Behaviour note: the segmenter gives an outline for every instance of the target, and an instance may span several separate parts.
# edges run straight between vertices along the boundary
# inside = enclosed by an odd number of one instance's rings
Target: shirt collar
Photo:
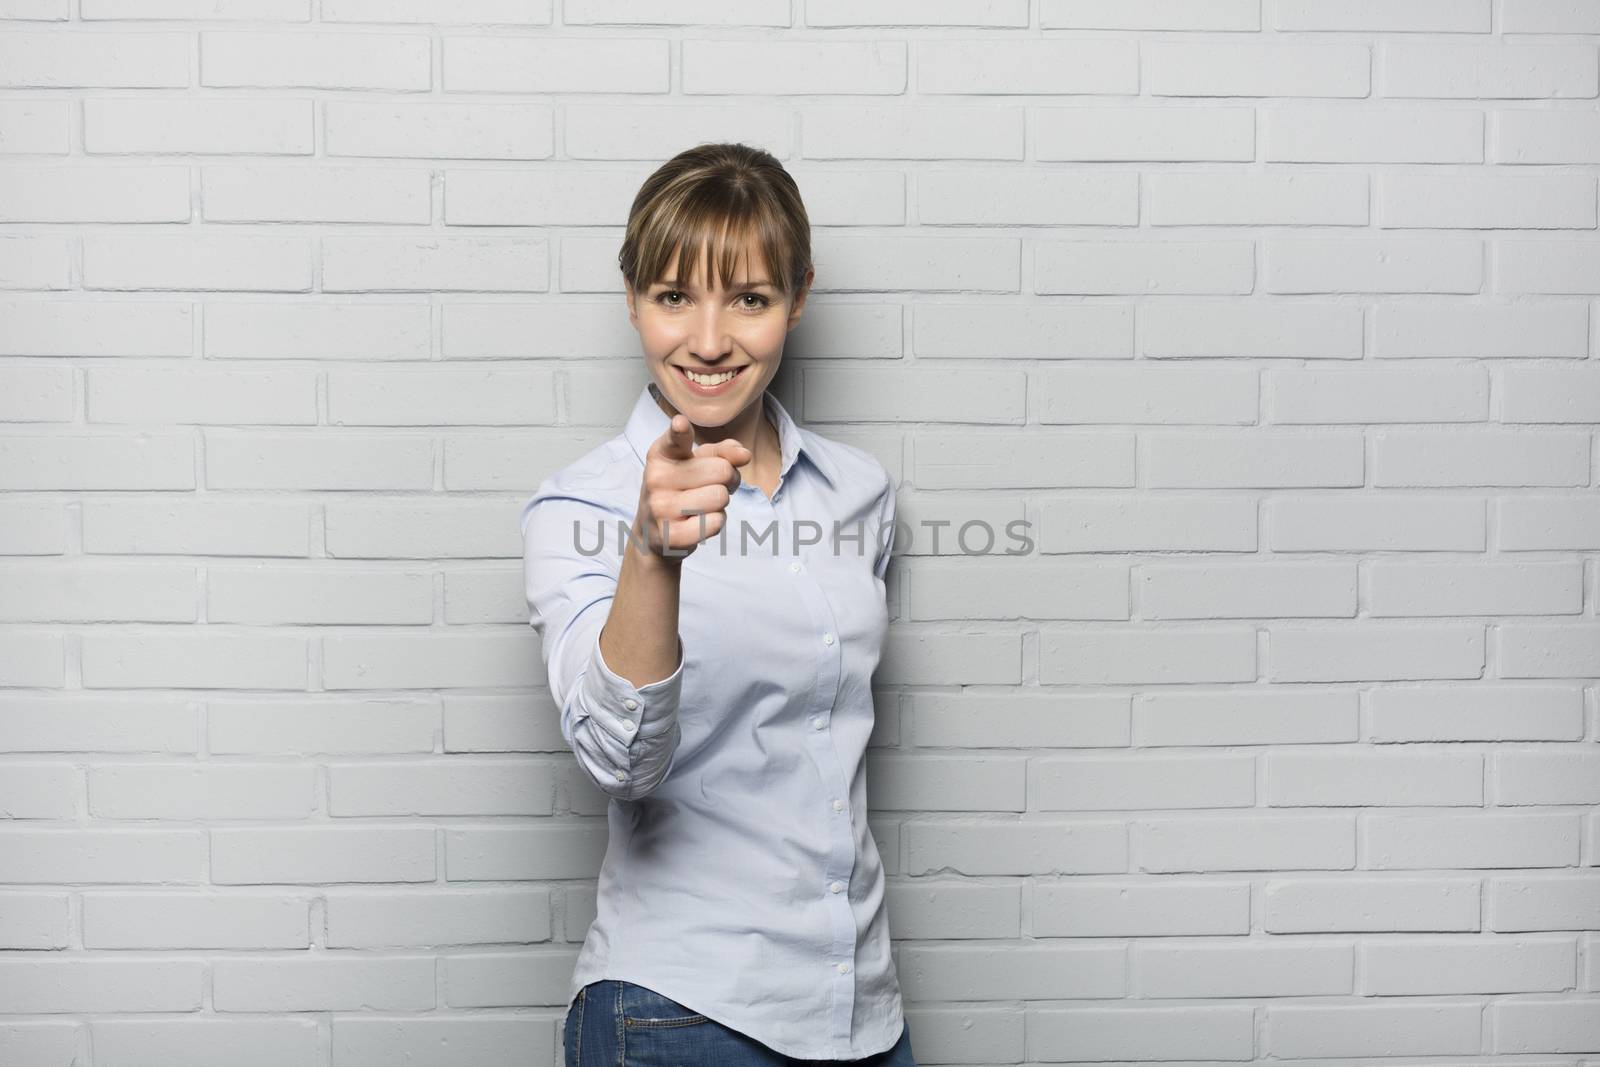
[[[770,414],[778,432],[781,453],[780,478],[785,477],[800,455],[804,455],[831,485],[837,486],[839,475],[833,461],[814,445],[806,442],[798,426],[768,389],[763,394],[767,410]],[[654,383],[650,382],[643,387],[625,427],[625,437],[642,464],[651,444],[667,430],[671,419],[659,406],[653,394]]]

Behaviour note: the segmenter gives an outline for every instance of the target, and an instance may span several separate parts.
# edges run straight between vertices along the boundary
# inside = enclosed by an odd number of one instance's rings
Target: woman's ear
[[[808,268],[801,286],[795,297],[788,318],[787,329],[791,330],[798,322],[804,307],[815,274],[814,269]]]

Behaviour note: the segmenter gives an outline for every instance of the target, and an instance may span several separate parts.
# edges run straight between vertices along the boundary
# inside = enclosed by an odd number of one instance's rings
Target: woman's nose
[[[731,347],[729,332],[726,328],[720,312],[714,308],[707,308],[697,319],[693,340],[695,357],[708,363],[715,362],[727,354]]]

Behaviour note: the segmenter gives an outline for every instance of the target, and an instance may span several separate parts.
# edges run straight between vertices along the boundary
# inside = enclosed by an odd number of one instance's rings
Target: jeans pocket
[[[623,983],[622,1009],[624,1026],[629,1027],[678,1027],[705,1023],[709,1021],[707,1016],[695,1012],[681,1004],[649,988],[631,983]]]
[[[589,986],[584,986],[578,993],[569,1007],[563,1025],[564,1067],[581,1067],[581,1043],[584,1007]]]

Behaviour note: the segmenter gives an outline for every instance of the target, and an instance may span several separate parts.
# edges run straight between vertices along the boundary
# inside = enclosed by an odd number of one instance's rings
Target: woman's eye
[[[759,293],[744,293],[738,298],[742,301],[748,298],[753,299],[755,303],[742,305],[748,310],[764,309],[770,305],[770,301]],[[679,302],[670,298],[684,297],[685,295],[682,291],[674,290],[667,290],[657,295],[656,301],[670,307],[680,306]]]

